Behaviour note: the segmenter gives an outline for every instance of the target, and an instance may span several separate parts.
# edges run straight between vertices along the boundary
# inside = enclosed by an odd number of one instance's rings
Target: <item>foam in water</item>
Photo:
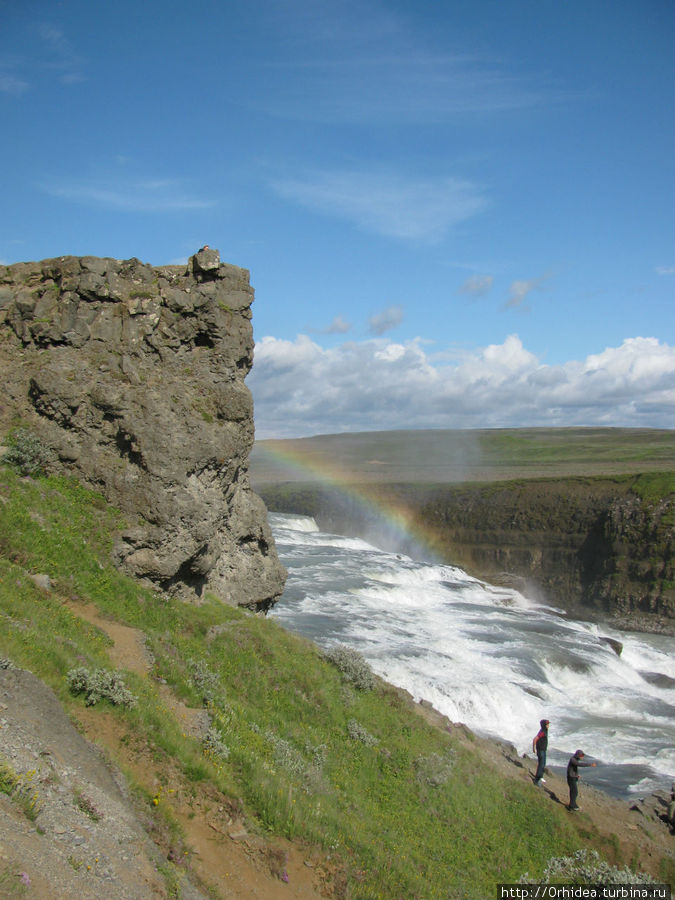
[[[305,533],[318,532],[319,530],[315,520],[311,517],[287,514],[282,515],[273,513],[270,513],[268,517],[271,525],[274,528],[283,529],[301,533]]]
[[[521,752],[531,752],[531,742],[542,716],[551,720],[549,764],[562,766],[578,746],[602,764],[598,777],[604,788],[625,797],[638,785],[670,786],[675,768],[675,664],[672,639],[647,635],[634,635],[571,620],[554,609],[528,601],[516,591],[486,585],[453,566],[429,565],[375,548],[363,541],[320,533],[313,519],[275,514],[271,519],[280,557],[290,572],[285,592],[273,613],[285,626],[307,636],[323,646],[340,641],[362,652],[377,673],[420,699],[425,699],[454,722],[463,722],[477,732],[507,740]],[[624,644],[620,657],[608,643],[608,638]]]

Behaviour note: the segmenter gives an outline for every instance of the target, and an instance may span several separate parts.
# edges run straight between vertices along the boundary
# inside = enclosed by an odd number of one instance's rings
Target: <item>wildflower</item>
[[[22,884],[26,885],[30,885],[31,881],[29,876],[26,872],[22,872],[20,878]]]

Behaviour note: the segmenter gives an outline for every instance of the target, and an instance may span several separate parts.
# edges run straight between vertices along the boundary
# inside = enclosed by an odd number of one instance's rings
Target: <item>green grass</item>
[[[139,701],[131,708],[97,704],[152,750],[160,768],[170,765],[192,784],[210,783],[226,795],[242,798],[252,825],[264,833],[319,845],[343,866],[348,875],[350,898],[492,898],[497,882],[515,882],[523,872],[540,873],[550,857],[577,849],[580,840],[561,810],[551,806],[525,783],[486,770],[465,738],[426,725],[397,691],[377,680],[374,690],[356,690],[313,644],[291,635],[274,622],[225,605],[210,597],[200,606],[185,604],[143,588],[114,569],[109,562],[114,530],[123,525],[122,518],[95,494],[63,478],[22,479],[5,466],[0,473],[0,655],[33,672],[53,687],[67,709],[85,703],[67,691],[67,673],[76,666],[110,669],[109,638],[68,609],[66,599],[94,603],[102,614],[142,630],[154,659],[153,676],[164,679],[189,706],[206,706],[211,715],[213,741],[206,747],[184,733],[160,701],[156,679],[124,671],[125,683]],[[48,573],[54,589],[45,592],[34,584],[29,574]]]
[[[251,455],[251,480],[255,487],[286,482],[320,483],[325,472],[338,482],[365,483],[449,484],[544,477],[554,478],[587,475],[603,476],[665,470],[675,471],[675,430],[605,428],[523,428],[519,429],[435,430],[414,430],[322,435],[308,438],[257,441]]]
[[[40,807],[39,794],[33,783],[35,770],[22,773],[17,773],[9,762],[4,760],[0,756],[0,792],[9,796],[21,809],[26,817],[31,821],[35,821],[39,813]]]
[[[653,503],[665,498],[671,497],[675,492],[675,471],[671,472],[651,473],[639,476],[631,486],[633,491],[642,499]]]

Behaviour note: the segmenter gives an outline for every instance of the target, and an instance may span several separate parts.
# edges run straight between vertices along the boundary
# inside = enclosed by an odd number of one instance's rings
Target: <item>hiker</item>
[[[549,720],[542,719],[540,722],[540,730],[533,740],[532,747],[537,756],[537,767],[534,779],[534,784],[537,785],[547,783],[543,776],[545,769],[547,752]]]
[[[583,762],[585,755],[583,751],[578,749],[569,760],[567,768],[567,781],[569,788],[569,804],[568,808],[572,811],[577,811],[581,808],[577,805],[578,785],[580,776],[578,770],[579,767],[596,767],[596,762]]]

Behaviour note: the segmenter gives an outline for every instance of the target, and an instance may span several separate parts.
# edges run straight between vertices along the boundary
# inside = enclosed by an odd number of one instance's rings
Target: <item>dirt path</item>
[[[117,900],[158,900],[167,896],[165,883],[160,871],[162,856],[140,822],[124,784],[90,742],[86,741],[67,717],[54,692],[31,673],[17,668],[0,669],[0,740],[3,789],[0,793],[0,896],[4,898],[27,897],[33,900],[98,900],[102,897],[113,897]],[[185,900],[205,900],[186,881]]]
[[[146,745],[135,742],[133,734],[121,732],[118,719],[100,711],[83,708],[77,713],[88,738],[106,750],[112,760],[170,809],[185,834],[184,844],[168,848],[169,856],[189,867],[203,884],[215,890],[218,897],[241,900],[317,900],[328,895],[326,886],[332,877],[331,863],[318,852],[281,840],[270,842],[248,831],[237,799],[223,797],[211,785],[187,785],[178,772],[158,772]],[[152,663],[142,631],[102,618],[95,606],[72,603],[67,604],[73,612],[104,632],[114,642],[108,651],[112,663],[118,668],[148,676]],[[202,736],[208,717],[204,709],[187,707],[166,685],[160,684],[159,693],[168,712],[176,717],[187,733],[197,737]]]

